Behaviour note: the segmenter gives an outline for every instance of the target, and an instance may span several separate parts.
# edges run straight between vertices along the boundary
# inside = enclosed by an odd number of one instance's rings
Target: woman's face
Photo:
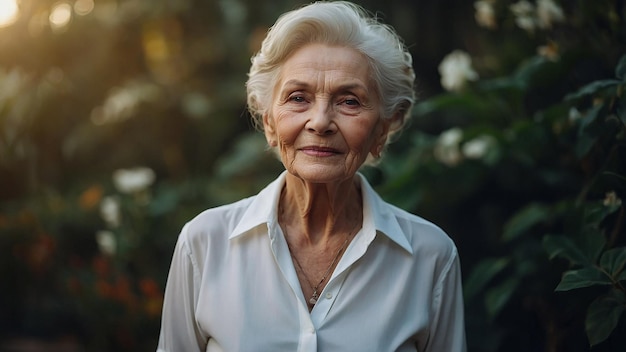
[[[389,121],[380,118],[380,102],[369,73],[369,65],[366,57],[357,51],[350,48],[317,44],[309,44],[299,49],[283,63],[280,75],[274,90],[272,103],[263,119],[265,132],[269,145],[278,148],[282,162],[287,170],[294,175],[312,183],[326,183],[351,179],[370,153],[379,154],[386,139],[389,126]]]

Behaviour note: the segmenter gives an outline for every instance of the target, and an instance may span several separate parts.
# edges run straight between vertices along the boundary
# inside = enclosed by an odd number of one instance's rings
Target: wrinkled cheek
[[[365,144],[361,149],[351,151],[351,156],[354,158],[355,162],[364,162],[367,157],[369,153],[370,147],[369,149],[369,144]]]
[[[279,150],[280,158],[284,166],[287,167],[292,163],[293,163],[295,156],[295,152],[293,146],[288,144],[284,143],[284,141],[279,141]]]
[[[357,171],[361,166],[364,162],[366,157],[367,157],[367,154],[362,154],[367,152],[363,151],[358,150],[360,151],[353,151],[347,156],[346,161],[346,172],[353,173]]]

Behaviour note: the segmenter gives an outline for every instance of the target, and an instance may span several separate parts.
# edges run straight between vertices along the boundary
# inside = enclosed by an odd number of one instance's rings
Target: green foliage
[[[593,346],[605,341],[610,335],[618,323],[626,308],[626,296],[623,290],[617,289],[612,289],[608,294],[596,298],[590,305],[587,313],[587,317],[585,323],[586,329],[590,344]]]
[[[626,194],[626,79],[625,30],[623,9],[602,1],[594,4],[607,11],[591,11],[587,5],[564,7],[567,24],[528,32],[539,46],[544,36],[551,39],[552,55],[529,52],[518,58],[518,68],[465,84],[462,88],[431,97],[416,105],[414,124],[391,149],[378,177],[379,190],[386,198],[434,221],[447,229],[459,246],[466,273],[464,281],[469,347],[477,351],[524,351],[528,350],[573,351],[622,351],[625,343],[624,286],[626,258],[625,211],[621,201]],[[486,72],[497,72],[498,50],[476,53],[474,58]],[[593,23],[604,16],[620,23],[595,38],[580,33],[597,33]],[[512,35],[505,19],[494,35]]]
[[[505,241],[511,241],[522,235],[531,229],[535,225],[542,223],[550,218],[552,215],[549,208],[542,204],[529,204],[519,211],[507,221],[508,222],[504,225],[502,239]]]
[[[589,306],[585,322],[587,334],[591,345],[596,345],[607,339],[616,327],[626,307],[626,290],[621,282],[626,278],[624,271],[626,264],[626,247],[619,247],[606,250],[606,243],[605,234],[600,230],[600,226],[606,217],[617,210],[617,204],[610,206],[593,204],[589,208],[584,219],[587,226],[582,228],[581,233],[576,235],[584,240],[576,243],[569,237],[564,235],[545,236],[542,241],[551,259],[560,257],[565,259],[578,268],[564,272],[561,282],[556,286],[556,291],[566,291],[598,285],[610,287],[608,293],[599,295]]]

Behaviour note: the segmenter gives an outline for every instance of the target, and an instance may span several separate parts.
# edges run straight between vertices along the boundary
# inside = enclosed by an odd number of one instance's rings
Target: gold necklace
[[[333,260],[323,276],[317,285],[313,286],[310,279],[309,279],[295,255],[292,252],[287,240],[287,243],[291,256],[305,278],[307,282],[313,291],[313,293],[309,299],[308,302],[310,306],[314,306],[318,302],[319,296],[318,289],[326,279],[330,273],[332,269],[338,260],[342,252],[345,248],[352,234],[349,234],[341,246],[338,250]]]

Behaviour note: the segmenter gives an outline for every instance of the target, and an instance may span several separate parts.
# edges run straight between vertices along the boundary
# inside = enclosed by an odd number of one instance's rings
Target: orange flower
[[[161,313],[162,309],[163,299],[162,298],[158,298],[154,297],[156,298],[151,298],[145,301],[144,305],[144,309],[147,314],[152,317],[158,317]]]
[[[115,299],[124,304],[130,308],[134,308],[135,302],[136,302],[136,298],[131,289],[130,280],[125,276],[120,276],[116,281],[114,289],[115,289],[114,296],[115,294]]]
[[[90,210],[99,204],[102,198],[103,194],[103,190],[101,186],[97,185],[93,185],[85,190],[80,196],[79,200],[79,204],[82,209],[86,210]]]
[[[150,298],[159,297],[161,296],[161,292],[157,284],[153,279],[149,278],[145,278],[140,280],[139,286],[141,291],[143,295]]]

